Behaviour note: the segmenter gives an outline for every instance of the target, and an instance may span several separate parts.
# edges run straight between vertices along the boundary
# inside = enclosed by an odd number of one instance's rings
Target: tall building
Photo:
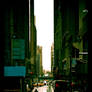
[[[64,1],[66,0],[57,0],[59,1],[54,0],[54,26],[55,24],[54,29],[54,62],[55,60],[54,65],[55,63],[54,68],[54,70],[57,70],[58,74],[58,75],[56,73],[56,76],[61,76],[63,77],[63,75],[65,76],[69,76],[70,72],[70,62],[71,52],[72,42],[75,41],[76,36],[78,29],[78,10],[77,12],[78,8],[78,2],[75,0],[67,1],[69,0]],[[64,66],[63,62],[66,58],[67,60],[67,61]],[[64,70],[65,69],[67,70]]]
[[[51,47],[51,73],[53,73],[54,63],[54,42]]]
[[[0,46],[1,53],[0,58],[2,62],[2,67],[0,67],[0,73],[1,71],[0,80],[2,79],[3,84],[0,85],[4,86],[2,88],[3,91],[0,91],[2,92],[4,91],[5,92],[13,90],[17,89],[16,90],[16,92],[25,92],[26,88],[26,83],[27,85],[28,81],[30,86],[30,80],[26,81],[27,78],[30,78],[30,74],[28,77],[27,75],[32,68],[32,63],[31,57],[35,58],[34,59],[33,63],[34,62],[36,61],[36,29],[34,23],[34,5],[33,0],[19,0],[11,1],[13,0],[8,0],[8,1],[0,3],[0,5],[3,4],[0,7],[0,13],[1,11],[0,19],[0,23],[1,25],[0,30],[3,30],[0,33],[0,37],[2,40],[0,40],[1,41],[2,41],[2,46]],[[3,39],[2,38],[3,36]],[[34,68],[33,69],[34,71]]]
[[[24,81],[24,79],[26,75],[26,69],[25,62],[25,58],[27,58],[28,53],[26,49],[29,48],[28,41],[27,42],[28,36],[28,30],[29,32],[28,27],[28,2],[24,0],[23,1],[19,0],[21,1],[14,1],[10,0],[9,0],[6,5],[5,3],[4,14],[4,22],[5,38],[5,51],[4,56],[5,54],[4,61],[4,91],[6,92],[8,90],[14,90],[14,89],[24,92],[25,88]],[[24,90],[23,88],[24,86]]]
[[[34,0],[28,0],[30,1],[30,4],[29,8],[30,6],[29,15],[29,22],[30,20],[29,31],[30,31],[29,34],[29,53],[30,53],[28,61],[30,65],[29,64],[28,72],[29,78],[28,78],[31,84],[29,85],[32,85],[32,83],[36,76],[36,55],[37,43],[37,39],[36,35],[37,37],[37,32],[35,24],[35,20],[34,11]]]
[[[54,73],[55,79],[62,79],[77,80],[83,82],[83,80],[87,80],[88,68],[88,7],[87,0],[80,0],[82,1],[74,0],[70,0],[72,1],[66,0],[54,0]]]
[[[42,58],[42,46],[37,46],[37,54],[36,67],[36,72],[38,77],[41,77],[43,75],[43,71]]]

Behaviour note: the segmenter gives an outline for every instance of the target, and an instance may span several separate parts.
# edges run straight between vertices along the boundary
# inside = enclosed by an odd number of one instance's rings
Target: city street
[[[88,61],[88,48],[88,0],[2,0],[2,2],[0,2],[0,43],[1,41],[0,48],[0,92],[88,92]]]
[[[38,92],[54,92],[52,87],[50,86],[44,86],[40,87],[35,87],[32,92],[35,92],[36,88]]]

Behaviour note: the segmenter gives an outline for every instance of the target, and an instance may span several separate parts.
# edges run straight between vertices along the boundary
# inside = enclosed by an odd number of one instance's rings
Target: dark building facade
[[[16,1],[9,0],[5,5],[5,7],[3,11],[4,13],[4,23],[5,39],[5,46],[4,57],[5,55],[4,60],[4,78],[3,82],[4,82],[3,88],[4,92],[11,90],[15,90],[17,91],[24,92],[24,86],[25,88],[24,82],[24,78],[26,75],[26,69],[25,62],[25,58],[28,57],[28,53],[26,49],[29,48],[28,41],[27,42],[28,38],[28,30],[29,32],[28,27],[28,2],[24,0]],[[24,72],[25,70],[25,74]]]
[[[70,0],[72,1],[66,0],[54,0],[54,69],[53,67],[54,75],[55,79],[70,79],[68,80],[73,81],[77,80],[83,82],[83,80],[87,80],[88,72],[88,13],[87,0]]]
[[[31,64],[30,57],[32,56],[32,52],[34,56],[35,54],[34,59],[36,56],[36,29],[34,25],[34,13],[33,0],[18,0],[13,1],[11,0],[5,0],[5,3],[3,0],[0,4],[0,25],[0,42],[2,43],[0,47],[0,63],[1,61],[0,68],[0,73],[1,71],[0,79],[2,82],[0,82],[0,83],[2,86],[3,87],[0,87],[1,92],[13,91],[15,90],[17,92],[25,92],[26,90],[26,82],[28,81],[25,81],[27,77],[28,72],[29,73],[27,69],[31,68],[30,69],[30,70],[32,69],[31,66],[32,66]],[[29,66],[31,67],[27,68],[28,66],[27,67],[28,62],[30,62]],[[30,10],[30,14],[29,16],[29,12]],[[30,16],[30,20],[29,22],[29,18]],[[31,47],[29,46],[33,46],[33,48]],[[29,1],[30,1],[30,4],[29,3]],[[33,38],[31,37],[34,36]],[[35,47],[35,51],[34,49]],[[2,84],[1,83],[4,83]]]
[[[63,65],[62,60],[66,58],[68,59],[67,68],[70,68],[68,67],[70,63],[69,64],[69,59],[71,55],[72,43],[74,40],[75,42],[75,38],[77,37],[74,37],[78,34],[77,30],[78,32],[78,1],[74,0],[69,1],[67,0],[68,1],[60,0],[62,1],[58,0],[58,1],[55,0],[54,2],[55,6],[54,4],[55,7],[54,8],[55,13],[54,14],[55,19],[53,20],[55,20],[54,23],[55,27],[54,25],[54,34],[55,40],[54,38],[55,42],[54,41],[55,49],[55,61],[57,66],[61,68],[58,69],[63,72],[61,73],[65,73],[63,71]],[[68,70],[66,75],[70,74],[69,73],[69,72]]]
[[[37,46],[37,54],[36,61],[36,65],[37,77],[41,77],[43,75],[43,71],[42,60],[42,46]]]

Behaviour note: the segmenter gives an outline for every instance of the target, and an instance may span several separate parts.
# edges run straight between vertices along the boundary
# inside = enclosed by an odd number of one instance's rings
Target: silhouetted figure
[[[37,88],[35,91],[36,92],[38,92]]]

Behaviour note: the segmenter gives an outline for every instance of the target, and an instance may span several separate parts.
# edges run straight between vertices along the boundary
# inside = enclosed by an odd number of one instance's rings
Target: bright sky
[[[54,12],[53,11],[54,7],[53,9],[54,4],[54,0],[34,0],[34,11],[36,18],[36,22],[37,36],[37,45],[39,45],[43,47],[43,59],[42,57],[43,65],[43,69],[47,70],[51,70],[51,53],[50,49],[51,51],[51,46],[54,41],[54,37],[53,39],[54,35],[54,33],[53,29],[54,31],[53,24],[54,26],[53,22],[54,24],[53,20],[53,16]]]

